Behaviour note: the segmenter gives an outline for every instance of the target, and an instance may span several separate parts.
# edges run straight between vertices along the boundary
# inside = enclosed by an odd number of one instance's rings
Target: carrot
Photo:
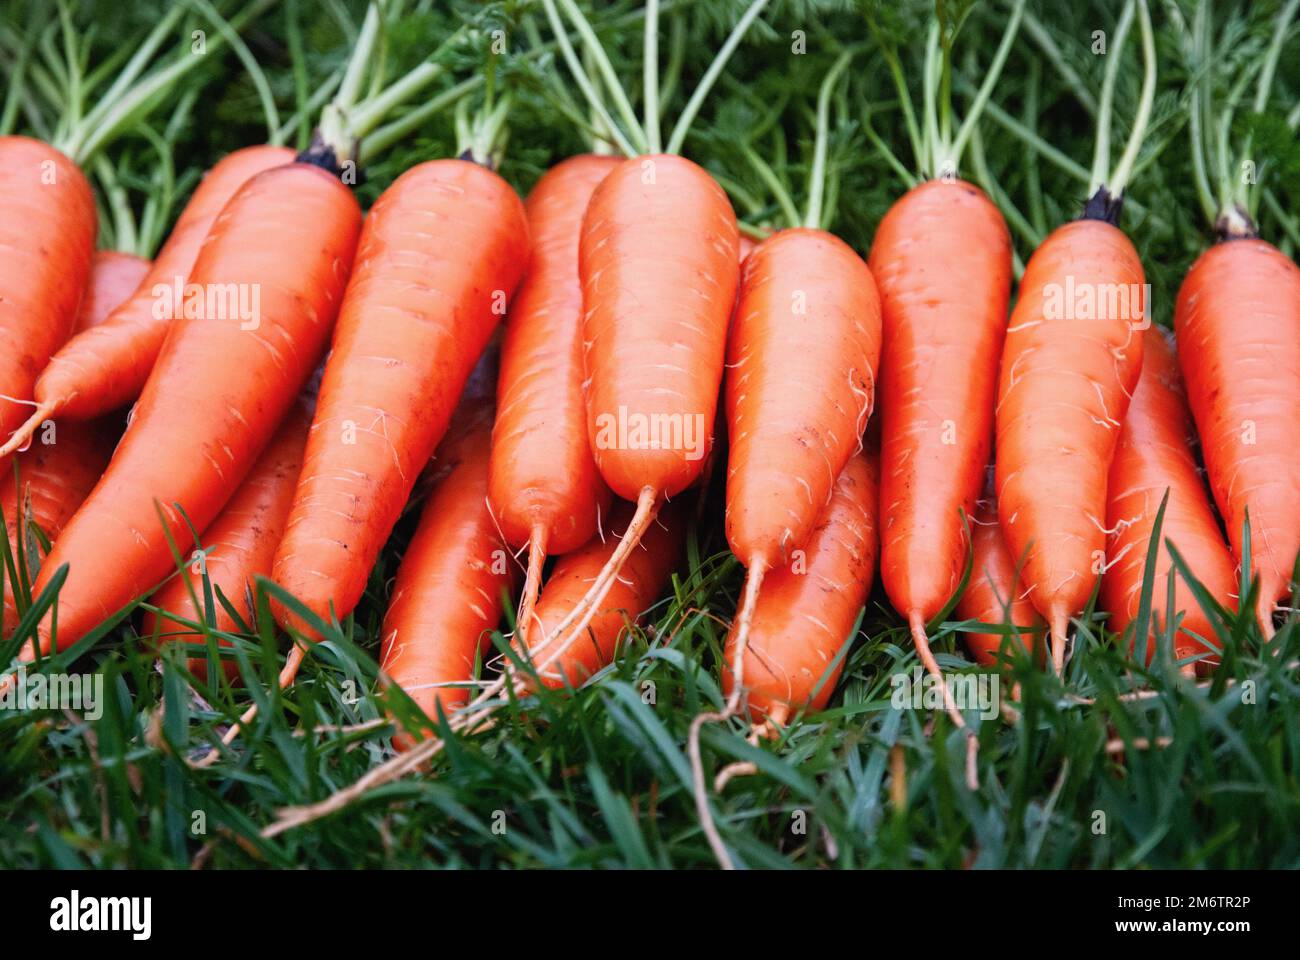
[[[608,511],[610,495],[596,469],[587,434],[582,394],[582,293],[578,272],[578,246],[583,215],[595,186],[620,162],[611,156],[586,155],[569,158],[545,173],[524,204],[534,247],[528,273],[506,320],[489,478],[489,502],[509,545],[528,549],[528,569],[516,624],[520,638],[530,628],[546,552],[566,553],[580,547],[595,534],[601,516]]]
[[[9,475],[0,480],[0,513],[3,513],[11,553],[16,559],[28,516],[51,542],[57,540],[64,526],[97,482],[112,453],[115,438],[103,422],[84,423],[70,422],[41,433],[30,448],[14,457],[21,488]],[[7,636],[18,620],[12,585],[6,570],[0,636]],[[30,565],[36,559],[29,548],[24,547],[25,561]]]
[[[191,299],[183,293],[206,237],[224,208],[240,187],[258,173],[293,161],[293,152],[282,147],[260,146],[236,151],[216,164],[197,188],[147,274],[128,299],[121,303],[103,322],[86,328],[52,356],[35,383],[34,392],[37,408],[0,451],[0,456],[21,445],[49,417],[88,419],[124,406],[138,397],[155,362],[173,318]]]
[[[538,671],[540,682],[553,689],[578,685],[614,660],[618,640],[662,594],[682,553],[687,511],[680,501],[663,508],[622,567],[621,574],[604,599],[600,612],[592,618],[585,632],[545,668]],[[618,536],[595,536],[582,547],[559,558],[536,606],[537,628],[530,641],[529,655],[537,662],[544,660],[561,623],[618,547]],[[610,519],[612,527],[623,528],[630,522],[634,507],[622,501],[616,505]]]
[[[151,262],[137,255],[111,250],[99,250],[93,254],[90,278],[80,305],[76,326],[77,333],[105,322],[112,312],[136,290],[150,269]]]
[[[65,528],[43,568],[35,589],[38,594],[65,563],[70,569],[56,604],[58,645],[67,646],[153,588],[173,565],[166,533],[182,544],[191,539],[178,505],[198,531],[204,531],[238,487],[319,360],[328,337],[352,261],[360,219],[358,204],[339,180],[319,167],[297,163],[262,172],[242,186],[213,226],[189,278],[203,290],[224,290],[232,283],[248,300],[259,297],[257,316],[187,317],[173,324],[125,434],[100,482]],[[39,634],[41,652],[49,652],[55,640],[48,617]],[[29,642],[22,656],[32,659],[36,650]]]
[[[1238,562],[1244,557],[1244,530],[1249,520],[1251,572],[1259,577],[1257,616],[1266,636],[1272,636],[1274,606],[1288,595],[1300,541],[1300,449],[1294,430],[1300,419],[1300,268],[1264,240],[1245,237],[1217,243],[1198,258],[1182,283],[1175,306],[1178,354],[1212,489]]]
[[[1055,229],[1037,248],[1026,267],[1003,349],[996,416],[996,480],[1001,524],[1012,556],[1025,558],[1022,573],[1032,604],[1049,621],[1053,669],[1063,672],[1070,616],[1083,609],[1105,564],[1107,478],[1120,430],[1142,367],[1143,330],[1149,323],[1144,271],[1133,245],[1117,226],[1125,188],[1151,115],[1156,83],[1155,45],[1146,1],[1128,2],[1121,16],[1103,84],[1089,198],[1082,218]],[[1136,11],[1141,13],[1144,77],[1136,117],[1122,156],[1112,171],[1107,172],[1111,102],[1123,44]]]
[[[476,163],[438,159],[407,170],[374,204],[362,233],[355,272],[344,299],[286,532],[275,557],[273,578],[320,616],[345,618],[360,600],[372,567],[410,495],[420,471],[443,436],[466,379],[493,332],[528,260],[527,227],[521,202],[503,179]],[[276,611],[282,622],[302,628],[286,611]]]
[[[429,718],[436,718],[439,704],[446,714],[462,708],[469,698],[467,686],[473,679],[476,661],[490,648],[491,632],[501,621],[504,597],[515,585],[514,568],[487,503],[492,407],[490,402],[462,406],[456,417],[463,422],[453,426],[434,460],[444,474],[425,506],[416,532],[403,556],[382,628],[381,672],[386,682],[399,684]],[[404,731],[393,739],[397,749],[407,749],[414,740]]]
[[[859,451],[848,460],[799,555],[773,569],[764,580],[764,589],[753,611],[741,673],[751,709],[775,724],[783,724],[791,714],[805,707],[820,711],[831,697],[844,661],[835,659],[848,640],[872,586],[877,554],[878,454]],[[726,644],[725,661],[729,665],[737,652],[739,625],[734,623]],[[731,667],[723,667],[724,690],[730,693],[738,679]]]
[[[48,427],[33,446],[15,457],[22,489],[0,479],[0,512],[4,516],[12,555],[18,557],[19,530],[28,514],[51,542],[97,482],[112,453],[115,438],[103,422],[85,423],[72,422]],[[98,324],[133,291],[148,268],[148,260],[116,251],[96,251],[92,259],[91,276],[79,309],[78,330]],[[0,636],[7,636],[17,620],[12,583],[6,579],[4,587],[4,613],[0,625]],[[24,549],[25,560],[35,559]]]
[[[301,401],[290,410],[279,429],[237,490],[202,536],[205,555],[192,554],[184,571],[166,583],[149,601],[159,612],[147,611],[143,619],[142,632],[149,637],[159,633],[161,641],[201,643],[204,635],[185,626],[184,622],[205,622],[203,573],[214,588],[214,629],[232,633],[256,627],[252,590],[254,576],[270,574],[273,555],[282,535],[301,467],[311,415],[309,402]],[[206,676],[207,660],[195,657],[189,660],[189,670],[199,676]],[[242,627],[216,597],[217,589],[241,613]],[[239,675],[238,665],[232,660],[225,663],[226,676],[234,678]],[[231,646],[223,637],[220,645]]]
[[[891,603],[907,620],[919,656],[929,672],[944,681],[926,634],[926,624],[939,614],[960,584],[968,549],[962,516],[973,515],[988,463],[998,369],[1005,334],[1011,277],[1011,241],[1003,216],[979,188],[961,181],[931,180],[912,189],[889,209],[877,231],[868,262],[880,285],[883,309],[881,495],[882,579]]]
[[[883,316],[880,506],[882,579],[890,601],[906,621],[920,662],[936,681],[946,713],[967,738],[966,786],[978,789],[978,738],[958,707],[928,640],[927,623],[941,612],[957,590],[967,552],[963,514],[969,516],[978,497],[988,458],[996,371],[1002,349],[1011,276],[1010,236],[1001,213],[981,190],[957,177],[959,162],[1004,67],[1024,12],[1025,0],[1015,0],[981,85],[957,130],[952,129],[951,75],[952,37],[937,23],[928,31],[925,51],[922,124],[917,123],[910,90],[873,14],[867,21],[891,64],[921,182],[902,170],[910,189],[887,211],[874,238],[868,262],[880,286]]]
[[[1233,563],[1211,507],[1188,440],[1194,435],[1173,348],[1159,328],[1153,326],[1146,331],[1141,376],[1124,422],[1108,479],[1107,528],[1111,530],[1107,568],[1102,579],[1101,603],[1111,614],[1110,628],[1121,634],[1137,617],[1154,522],[1167,490],[1169,498],[1161,526],[1161,540],[1176,547],[1209,593],[1226,606],[1235,606],[1235,579]],[[1182,616],[1175,642],[1174,655],[1180,659],[1217,650],[1214,631],[1187,583],[1177,577],[1174,610],[1166,609],[1168,577],[1173,565],[1168,548],[1158,552],[1151,608],[1159,621],[1167,625],[1176,614]],[[1147,648],[1146,663],[1154,659],[1154,647],[1135,635],[1131,646]],[[1160,628],[1153,621],[1152,632]]]
[[[1058,672],[1063,668],[1069,616],[1085,607],[1105,558],[1107,476],[1125,414],[1141,368],[1143,342],[1137,326],[1142,323],[1144,275],[1137,253],[1125,235],[1105,220],[1081,219],[1056,229],[1035,252],[1027,265],[1006,339],[997,407],[997,481],[1001,524],[1012,556],[1025,557],[1022,573],[1034,606],[1051,626],[1053,664]],[[1068,316],[1085,310],[1084,301],[1061,304],[1072,290],[1103,299],[1100,318]],[[1125,303],[1110,311],[1103,302],[1108,291],[1125,291]]]
[[[29,414],[36,379],[51,355],[71,335],[77,320],[78,307],[89,278],[98,217],[90,186],[80,169],[66,156],[49,145],[21,136],[4,136],[0,138],[0,168],[6,172],[0,180],[0,250],[4,251],[0,274],[0,394],[0,438],[7,438]],[[11,452],[8,445],[0,450],[0,458]]]
[[[1300,448],[1294,437],[1300,414],[1300,271],[1292,259],[1258,236],[1257,213],[1271,167],[1264,167],[1265,176],[1243,176],[1242,170],[1254,170],[1258,154],[1253,123],[1238,123],[1234,115],[1248,77],[1257,76],[1251,112],[1257,120],[1268,110],[1273,82],[1300,3],[1278,4],[1271,40],[1258,64],[1233,69],[1231,96],[1211,96],[1217,76],[1214,66],[1236,61],[1237,51],[1221,47],[1237,39],[1219,39],[1210,3],[1196,6],[1189,50],[1195,60],[1189,110],[1193,179],[1200,204],[1219,241],[1196,260],[1179,289],[1174,316],[1178,357],[1211,488],[1237,562],[1258,578],[1253,614],[1266,641],[1275,635],[1274,615],[1285,610],[1300,547]],[[1229,144],[1229,133],[1245,127],[1242,144]]]
[[[627,159],[607,175],[592,196],[583,223],[579,254],[584,306],[583,330],[587,428],[598,469],[612,491],[638,505],[624,537],[579,604],[554,629],[556,636],[581,635],[664,500],[688,488],[700,475],[712,444],[712,431],[723,370],[726,331],[738,281],[738,234],[734,213],[725,193],[703,169],[673,154]],[[556,649],[565,649],[566,640],[555,639]]]
[[[979,664],[990,666],[998,664],[1009,645],[1026,643],[1036,656],[1040,650],[1043,621],[1031,602],[1017,567],[1017,559],[1008,550],[999,520],[996,497],[991,489],[978,503],[972,522],[971,546],[973,557],[971,576],[955,610],[959,619],[976,620],[988,624],[1008,624],[1021,628],[1017,637],[1005,634],[966,632],[966,645]]]
[[[866,263],[837,237],[820,230],[794,228],[780,231],[759,244],[745,261],[728,348],[728,373],[725,386],[729,446],[725,532],[733,552],[749,569],[744,598],[737,619],[738,650],[742,647],[766,571],[790,561],[792,551],[804,546],[830,497],[837,478],[856,449],[872,407],[881,346],[881,312],[875,284]]]

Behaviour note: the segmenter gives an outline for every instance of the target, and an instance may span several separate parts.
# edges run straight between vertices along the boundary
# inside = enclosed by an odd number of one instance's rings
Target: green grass
[[[0,711],[0,861],[5,865],[136,867],[246,866],[708,866],[714,862],[696,817],[684,744],[691,716],[722,701],[717,682],[720,646],[739,586],[738,566],[717,548],[717,529],[693,529],[691,554],[702,558],[627,642],[618,661],[581,689],[503,704],[490,731],[469,737],[452,736],[428,773],[388,783],[341,812],[264,841],[260,834],[282,808],[321,801],[389,757],[385,696],[374,688],[373,635],[350,622],[313,650],[297,683],[212,767],[192,768],[241,710],[248,694],[188,676],[176,649],[158,669],[146,643],[127,628],[97,645],[77,669],[102,671],[109,696],[99,722]],[[780,741],[751,747],[742,721],[704,729],[704,764],[711,775],[732,760],[752,760],[760,772],[733,781],[711,804],[736,862],[753,867],[1292,867],[1300,864],[1300,796],[1295,779],[1300,743],[1297,629],[1293,620],[1263,652],[1249,625],[1227,620],[1224,662],[1209,688],[1179,678],[1164,636],[1151,671],[1127,660],[1091,612],[1079,618],[1076,650],[1063,684],[1025,659],[1008,664],[1001,690],[1020,685],[1019,722],[980,721],[979,791],[964,785],[964,742],[943,714],[892,707],[891,675],[916,665],[904,630],[877,595],[870,603],[829,709],[794,722]],[[258,696],[271,686],[280,661],[268,630],[265,643],[242,639],[237,652]],[[907,801],[897,805],[891,750],[901,755]],[[973,670],[957,652],[939,658],[947,671]],[[939,647],[950,646],[959,623],[948,622],[936,633]],[[1139,702],[1119,698],[1133,688],[1151,693]]]
[[[697,820],[685,747],[691,717],[719,705],[719,652],[738,599],[741,572],[722,538],[720,470],[671,592],[628,637],[619,660],[580,690],[502,704],[489,731],[451,738],[428,771],[386,784],[341,812],[265,840],[261,835],[284,808],[319,802],[391,758],[389,712],[410,713],[375,687],[378,626],[414,514],[409,511],[380,560],[359,610],[310,653],[293,689],[270,694],[288,642],[271,630],[265,591],[258,591],[260,633],[233,638],[247,684],[207,683],[186,674],[180,649],[158,661],[130,617],[51,660],[49,668],[101,672],[108,697],[98,722],[59,712],[0,711],[0,866],[221,867],[708,867],[716,864]],[[760,771],[709,794],[715,818],[735,861],[750,867],[1300,867],[1300,722],[1300,633],[1294,614],[1267,647],[1249,621],[1223,616],[1224,662],[1207,687],[1180,678],[1165,636],[1152,669],[1136,666],[1093,609],[1077,619],[1075,651],[1062,680],[1021,659],[1005,664],[1002,693],[1019,686],[1019,721],[979,720],[979,790],[964,786],[964,739],[942,712],[894,709],[891,677],[916,666],[907,633],[877,585],[851,643],[828,710],[798,718],[779,741],[750,746],[742,720],[704,728],[704,763],[710,777],[731,760],[752,760]],[[735,144],[748,140],[801,202],[812,145],[811,110],[819,81],[844,45],[869,39],[859,12],[839,3],[777,3],[734,61],[686,148],[729,186],[741,216],[756,224],[776,215],[776,205]],[[1155,4],[1161,61],[1160,94],[1146,162],[1135,179],[1124,224],[1143,255],[1156,294],[1156,319],[1167,324],[1180,276],[1209,239],[1196,202],[1186,148],[1184,68],[1170,19]],[[866,138],[864,118],[907,166],[911,159],[890,83],[872,47],[856,59],[848,91],[832,105],[831,160],[837,232],[865,252],[876,223],[900,190],[898,178]],[[289,2],[246,32],[283,115],[345,58],[346,41],[338,19]],[[1023,121],[1029,103],[1041,142],[1086,165],[1092,149],[1089,123],[1067,82],[1030,38],[1021,36],[995,98],[1008,114]],[[228,149],[265,138],[255,88],[230,59],[213,76],[171,145],[190,179]],[[1085,187],[989,120],[981,128],[987,170],[1040,234],[1078,213]],[[517,90],[504,175],[523,192],[551,162],[585,147],[574,126],[559,123],[541,68],[520,58],[500,65]],[[1042,0],[1029,5],[1093,92],[1104,67],[1078,40],[1114,23],[1118,5]],[[359,195],[368,203],[407,165],[448,152],[454,137],[450,115],[432,122],[371,165]],[[684,11],[689,36],[675,102],[679,107],[739,5],[703,3]],[[1001,4],[983,4],[964,25],[955,49],[972,82],[997,41]],[[417,15],[392,54],[397,62],[435,46],[459,19],[436,6]],[[926,3],[882,19],[909,65],[918,61]],[[266,698],[260,718],[212,766],[194,767],[253,697]],[[970,672],[954,621],[933,631],[944,669]],[[1118,137],[1131,117],[1140,76],[1124,70],[1116,94]],[[143,14],[100,26],[95,49],[110,48],[147,20]],[[1276,101],[1289,104],[1300,85],[1300,58],[1283,56]],[[518,3],[474,5],[482,27],[515,21]],[[634,25],[606,36],[625,62],[636,63],[640,37]],[[1267,3],[1242,27],[1243,49],[1256,49]],[[0,657],[6,663],[39,615],[43,597]],[[1279,241],[1288,224],[1265,210],[1263,235]],[[453,52],[458,78],[478,68],[472,50]],[[810,53],[792,57],[789,35],[805,29]],[[25,23],[27,3],[9,2],[7,23]],[[1285,179],[1273,182],[1286,207],[1297,185]],[[637,5],[600,4],[611,20]],[[360,20],[358,2],[327,5]],[[1014,237],[1022,261],[1033,247]]]

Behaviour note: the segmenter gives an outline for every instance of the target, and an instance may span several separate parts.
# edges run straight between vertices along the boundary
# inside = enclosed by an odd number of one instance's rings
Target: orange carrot
[[[582,218],[593,191],[619,160],[611,156],[582,155],[558,163],[539,180],[525,203],[533,247],[528,273],[506,321],[490,469],[489,502],[509,545],[529,549],[527,574],[519,610],[517,633],[522,637],[530,627],[546,553],[575,551],[595,534],[601,516],[607,512],[610,496],[596,469],[587,434],[582,394],[582,292],[578,272],[578,249]]]
[[[997,413],[996,463],[1000,519],[1011,555],[1025,558],[1022,573],[1031,601],[1050,623],[1053,666],[1062,671],[1069,618],[1084,607],[1104,564],[1107,475],[1125,415],[1141,369],[1145,299],[1143,267],[1129,239],[1112,223],[1089,217],[1058,227],[1035,251],[1025,271],[1007,335],[1002,364]]]
[[[600,612],[592,618],[584,634],[537,674],[543,684],[553,689],[578,685],[614,660],[618,639],[663,592],[681,555],[685,532],[686,510],[680,501],[662,509],[624,565],[618,579],[604,599]],[[596,535],[582,547],[559,558],[536,606],[537,630],[529,636],[530,656],[540,664],[554,648],[555,629],[578,601],[617,548],[617,535]],[[619,501],[611,516],[611,527],[621,530],[630,522],[634,507]]]
[[[0,511],[3,515],[11,552],[16,560],[20,532],[26,529],[25,519],[29,516],[51,542],[56,541],[66,523],[97,482],[112,453],[115,438],[101,421],[83,423],[71,422],[43,430],[29,449],[13,457],[21,484],[21,490],[11,475],[12,468],[8,461],[0,485]],[[17,621],[13,587],[6,571],[0,636],[7,636]],[[25,547],[29,576],[36,557]]]
[[[1011,276],[1010,235],[1002,215],[979,188],[961,181],[931,180],[912,189],[891,207],[877,230],[869,261],[880,286],[883,307],[881,496],[882,578],[891,603],[907,620],[922,663],[943,682],[925,632],[927,622],[939,614],[958,587],[968,553],[962,514],[970,517],[980,494],[988,461],[998,369],[1006,328]]]
[[[142,631],[149,637],[157,631],[162,641],[202,643],[202,634],[182,625],[180,621],[205,622],[203,573],[207,574],[214,591],[216,630],[237,633],[241,627],[215,596],[218,589],[240,613],[244,625],[256,629],[255,609],[251,601],[254,576],[270,574],[273,555],[282,535],[301,467],[311,415],[309,402],[296,403],[246,478],[200,539],[206,554],[190,556],[185,571],[169,581],[149,599],[160,613],[145,612]],[[206,675],[207,659],[191,657],[188,668],[198,676]],[[227,677],[239,676],[238,664],[232,660],[225,663]],[[221,645],[231,645],[222,638]]]
[[[402,559],[382,630],[381,670],[386,682],[397,683],[430,718],[436,717],[438,704],[449,714],[466,704],[476,660],[489,649],[491,633],[501,621],[503,595],[513,587],[515,570],[487,503],[492,404],[462,404],[454,423],[434,460],[443,476],[425,506],[417,530]],[[393,739],[398,750],[410,747],[412,737],[404,731]]]
[[[738,281],[738,234],[730,202],[712,177],[694,163],[672,154],[623,160],[599,185],[588,206],[582,229],[580,266],[586,314],[583,325],[589,432],[598,467],[614,493],[636,503],[647,490],[671,498],[696,480],[713,438],[709,435],[722,378],[726,331]],[[657,447],[647,433],[660,421],[682,429]]]
[[[726,529],[732,551],[748,566],[772,567],[806,542],[844,465],[856,449],[872,407],[881,343],[880,304],[868,265],[843,242],[825,231],[797,228],[780,231],[758,245],[744,263],[738,306],[729,339],[726,389],[729,448]]]
[[[35,381],[50,356],[73,333],[80,301],[89,280],[97,220],[91,189],[84,175],[68,157],[44,143],[21,136],[0,136],[0,211],[0,264],[0,425],[0,440],[5,440],[29,416]]]
[[[263,172],[242,186],[214,225],[189,278],[203,289],[239,289],[250,307],[257,296],[258,310],[227,317],[186,317],[173,323],[125,434],[100,482],[66,527],[42,569],[37,593],[64,563],[71,567],[57,602],[58,643],[65,647],[157,585],[173,565],[166,532],[181,546],[191,541],[178,505],[200,533],[213,521],[254,463],[323,354],[353,258],[361,214],[356,202],[339,180],[319,167],[294,163]],[[49,617],[39,633],[43,653],[53,645]],[[22,654],[29,660],[36,653],[29,643]]]
[[[998,665],[1004,649],[1009,650],[1022,643],[1036,654],[1040,653],[1043,620],[1027,597],[1027,591],[1019,575],[1016,559],[1008,550],[999,520],[996,498],[990,489],[978,503],[972,522],[971,542],[973,561],[970,579],[956,607],[957,618],[992,624],[1006,624],[1023,628],[1019,638],[1008,634],[966,632],[966,644],[978,663],[988,666]]]
[[[776,567],[766,577],[752,617],[741,673],[751,709],[778,724],[805,706],[817,711],[825,706],[834,689],[844,661],[832,664],[849,637],[872,586],[877,555],[878,455],[861,451],[848,460],[799,555]],[[736,680],[731,666],[738,642],[738,625],[733,625],[728,637],[723,674],[724,688],[729,694]]]
[[[564,650],[569,636],[582,634],[664,499],[676,495],[700,477],[712,444],[712,432],[723,371],[726,332],[738,284],[738,235],[734,213],[724,191],[703,169],[677,155],[663,154],[626,159],[605,178],[592,196],[583,223],[579,257],[584,303],[583,334],[588,434],[600,473],[613,492],[638,506],[620,543],[577,606],[554,629],[554,650]]]
[[[737,625],[737,648],[741,650],[766,571],[789,561],[793,551],[804,546],[829,499],[838,476],[856,449],[872,407],[881,346],[881,312],[875,284],[866,263],[843,242],[825,231],[797,228],[779,231],[759,244],[745,261],[729,344],[725,392],[729,440],[726,531],[731,549],[749,571]]]
[[[1236,581],[1232,562],[1189,445],[1194,432],[1183,391],[1174,350],[1160,329],[1154,326],[1145,331],[1141,377],[1126,416],[1108,478],[1107,524],[1110,534],[1107,568],[1102,580],[1101,602],[1111,614],[1111,629],[1124,632],[1137,616],[1154,521],[1167,490],[1170,498],[1162,520],[1161,540],[1177,548],[1195,575],[1222,605],[1235,607]],[[1168,548],[1158,552],[1152,600],[1153,634],[1177,614],[1182,617],[1173,652],[1180,659],[1217,650],[1214,631],[1183,577],[1176,575],[1175,609],[1166,610],[1168,577],[1173,565]],[[1147,649],[1147,663],[1154,657],[1154,645],[1134,636],[1132,646]]]
[[[77,334],[102,323],[110,316],[114,309],[128,298],[138,287],[150,269],[150,261],[132,254],[109,250],[99,250],[93,254],[90,278],[80,305],[76,327]]]
[[[1300,269],[1276,248],[1261,239],[1244,238],[1222,241],[1200,256],[1185,278],[1176,301],[1175,316],[1179,358],[1212,489],[1238,562],[1243,559],[1243,532],[1249,512],[1251,571],[1260,581],[1257,614],[1266,636],[1272,636],[1274,606],[1287,596],[1300,542],[1300,448],[1295,428],[1300,421]]]
[[[506,182],[477,163],[438,159],[407,170],[376,202],[367,218],[321,387],[320,396],[288,525],[274,562],[273,578],[320,616],[345,618],[359,601],[375,561],[409,497],[420,472],[442,438],[464,384],[497,325],[528,261],[528,230],[522,204]],[[276,611],[282,622],[302,628],[286,611]]]
[[[83,330],[42,365],[33,390],[38,406],[0,452],[0,456],[21,444],[45,420],[53,415],[86,420],[122,407],[138,397],[158,355],[173,317],[189,303],[184,287],[211,228],[237,190],[258,173],[293,161],[293,152],[283,147],[257,146],[232,153],[219,162],[201,182],[146,275],[129,299],[121,303],[103,322]]]

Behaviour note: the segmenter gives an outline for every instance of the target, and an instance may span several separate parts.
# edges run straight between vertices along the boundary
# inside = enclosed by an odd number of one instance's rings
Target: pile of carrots
[[[1142,290],[1144,266],[1117,223],[1122,186],[1103,178],[1080,219],[1059,226],[1034,253],[1014,290],[1011,236],[996,202],[954,173],[961,133],[883,217],[870,251],[856,251],[816,221],[769,232],[739,225],[727,192],[709,171],[659,143],[658,112],[641,130],[619,118],[632,155],[581,154],[554,165],[523,200],[483,156],[433,160],[405,171],[364,215],[334,151],[253,145],[219,160],[199,184],[153,263],[95,250],[96,206],[84,171],[54,146],[23,136],[0,137],[0,342],[0,502],[7,528],[3,636],[23,632],[22,662],[51,656],[145,605],[136,629],[151,644],[184,642],[195,674],[211,666],[202,635],[256,633],[263,580],[279,586],[269,610],[293,645],[280,682],[288,684],[313,640],[357,609],[398,520],[414,504],[420,519],[388,591],[379,649],[383,682],[402,688],[429,722],[397,733],[399,749],[429,735],[438,716],[469,712],[499,685],[578,687],[605,668],[683,566],[690,529],[717,521],[746,573],[719,673],[728,702],[711,720],[740,716],[769,734],[828,703],[877,575],[927,668],[943,679],[927,636],[941,621],[961,619],[973,659],[995,668],[1025,654],[1064,672],[1072,625],[1097,590],[1111,629],[1149,663],[1161,634],[1176,637],[1171,654],[1188,673],[1213,668],[1222,619],[1251,593],[1260,631],[1272,636],[1300,548],[1300,268],[1248,227],[1223,235],[1191,268],[1178,295],[1174,340],[1150,323],[1140,298],[1116,313],[1061,317],[1051,306],[1059,289]],[[178,279],[195,291],[257,291],[257,317],[157,306]],[[706,516],[700,491],[725,473],[725,514]],[[1157,578],[1149,613],[1139,601],[1149,569]],[[1189,569],[1215,603],[1208,610],[1186,581]]]

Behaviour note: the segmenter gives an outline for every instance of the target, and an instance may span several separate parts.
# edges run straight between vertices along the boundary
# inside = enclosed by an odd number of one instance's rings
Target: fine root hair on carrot
[[[895,811],[899,813],[905,812],[907,805],[906,762],[905,754],[901,744],[895,744],[890,750],[889,758],[890,772],[890,781],[889,792],[891,804]]]
[[[276,820],[263,829],[261,837],[268,839],[341,810],[371,791],[411,773],[424,769],[429,761],[446,747],[442,737],[431,737],[417,743],[410,749],[374,768],[364,776],[315,804],[281,809]],[[482,732],[490,726],[494,711],[509,702],[508,698],[499,698],[509,681],[515,696],[527,695],[527,678],[504,673],[498,679],[486,685],[476,698],[448,719],[447,725],[452,733]],[[557,662],[580,636],[579,632],[571,631],[534,665],[539,675]],[[543,642],[557,641],[554,636]],[[531,652],[536,655],[541,644]]]
[[[749,631],[766,567],[762,560],[754,560],[750,566],[740,609],[737,618],[737,638],[731,666],[733,685],[722,711],[700,712],[693,720],[689,730],[688,747],[696,806],[702,828],[718,862],[725,869],[732,871],[735,867],[713,820],[709,806],[700,743],[701,730],[706,723],[725,722],[738,712],[745,692],[743,674]],[[720,777],[723,787],[728,780]]]
[[[716,776],[714,782],[714,791],[721,794],[731,780],[743,776],[750,776],[758,774],[758,767],[751,761],[738,761],[723,767]]]
[[[1121,738],[1110,739],[1104,746],[1105,753],[1109,755],[1123,754],[1129,746],[1138,750],[1163,749],[1173,744],[1173,738],[1168,736],[1157,737],[1154,741],[1145,737],[1139,737],[1127,743]]]
[[[918,655],[926,669],[936,680],[947,712],[958,729],[965,731],[967,738],[966,781],[969,788],[974,791],[979,789],[977,761],[979,743],[975,731],[969,728],[957,707],[943,673],[930,647],[924,621],[920,613],[913,613],[909,618],[909,627]]]
[[[278,677],[278,687],[282,692],[292,685],[300,668],[306,652],[306,642],[296,641]],[[221,738],[222,745],[228,747],[235,739],[258,715],[257,703],[253,703],[245,711],[237,722],[231,726]],[[205,755],[190,765],[196,769],[208,767],[221,757],[221,748],[214,747]]]
[[[0,460],[15,452],[26,452],[36,431],[41,425],[57,409],[54,403],[35,404],[31,401],[0,395],[0,399],[21,404],[32,404],[36,407],[30,417],[14,431],[12,435],[0,448]]]
[[[547,547],[547,531],[545,525],[537,524],[532,530],[528,547],[528,562],[526,574],[516,618],[516,639],[522,649],[527,650],[527,633],[530,627],[539,593]]]
[[[762,722],[753,724],[746,741],[756,747],[760,739],[773,739],[779,735],[779,728],[785,724],[789,715],[789,704],[781,703],[772,707],[767,718]],[[714,780],[714,792],[720,794],[731,780],[739,777],[756,775],[759,771],[755,763],[748,761],[738,761],[727,765],[720,770]]]
[[[637,547],[650,523],[654,522],[659,508],[659,496],[654,487],[644,487],[638,498],[636,511],[625,532],[620,543],[586,593],[567,616],[530,652],[534,656],[543,649],[550,655],[550,645],[559,644],[561,649],[566,649],[573,639],[583,633],[600,608],[632,550]]]

